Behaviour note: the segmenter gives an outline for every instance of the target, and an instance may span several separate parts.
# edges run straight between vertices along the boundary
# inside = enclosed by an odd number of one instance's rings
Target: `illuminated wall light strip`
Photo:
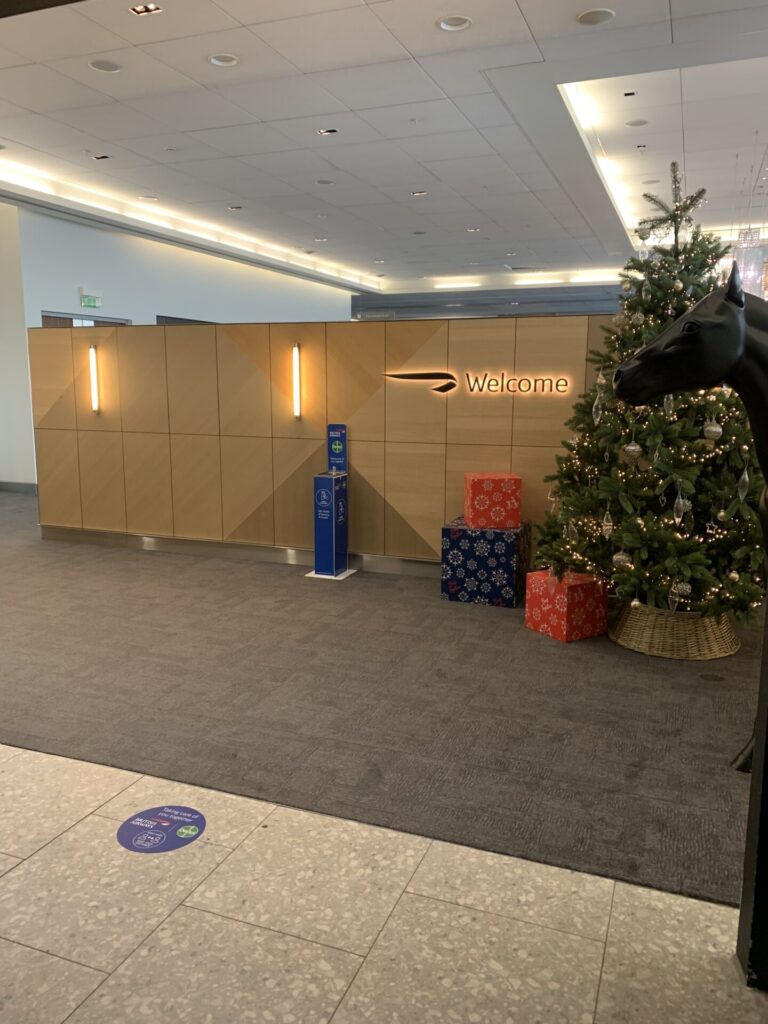
[[[618,269],[607,269],[603,270],[597,269],[598,270],[582,271],[576,272],[570,275],[568,279],[569,283],[574,284],[603,283],[618,283],[619,279],[619,273]]]
[[[95,345],[90,345],[89,350],[89,371],[91,408],[94,413],[99,413],[100,409],[99,384],[98,375],[97,350]]]
[[[481,287],[481,282],[477,281],[465,281],[457,280],[453,281],[437,282],[433,285],[434,289],[441,290],[459,290],[469,288]]]
[[[565,284],[565,279],[561,277],[554,277],[543,275],[530,275],[526,276],[517,277],[514,282],[516,286],[549,285]]]
[[[292,351],[292,379],[293,401],[293,415],[296,420],[301,419],[301,367],[300,348],[299,344],[294,344]]]

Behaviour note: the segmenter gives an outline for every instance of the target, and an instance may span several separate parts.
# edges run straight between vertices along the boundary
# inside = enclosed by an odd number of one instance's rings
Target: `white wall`
[[[350,320],[352,299],[348,291],[118,232],[85,226],[13,206],[0,204],[0,482],[35,482],[33,433],[25,325],[41,327],[41,312],[125,319],[137,324],[155,324],[157,315],[221,322],[273,322]],[[102,307],[97,311],[79,310],[79,290],[102,294]]]
[[[26,317],[28,326],[40,326],[40,311],[79,314],[79,287],[103,295],[102,309],[92,315],[131,320],[135,324],[155,324],[156,314],[217,322],[255,322],[349,320],[351,313],[350,292],[115,231],[90,227],[21,209],[21,235]]]

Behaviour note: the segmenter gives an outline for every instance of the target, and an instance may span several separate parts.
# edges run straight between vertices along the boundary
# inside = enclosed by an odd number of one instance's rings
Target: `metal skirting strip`
[[[37,493],[37,487],[36,483],[24,483],[0,480],[0,491],[36,495]]]
[[[221,558],[244,562],[255,561],[312,567],[314,561],[313,551],[307,549],[213,542],[164,537],[136,535],[50,526],[40,526],[42,539],[116,547],[136,550]],[[438,563],[397,557],[368,554],[351,554],[349,558],[350,568],[371,572],[439,578],[441,569]]]

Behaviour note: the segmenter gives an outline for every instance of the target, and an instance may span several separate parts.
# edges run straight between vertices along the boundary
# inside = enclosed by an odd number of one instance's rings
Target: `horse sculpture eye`
[[[688,321],[683,325],[682,332],[684,334],[691,334],[696,332],[699,330],[699,326],[696,322],[692,321]]]

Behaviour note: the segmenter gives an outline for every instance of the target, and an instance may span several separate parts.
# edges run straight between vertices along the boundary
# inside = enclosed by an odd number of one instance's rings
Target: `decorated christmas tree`
[[[720,283],[720,265],[728,250],[718,238],[693,225],[692,214],[704,200],[704,188],[683,197],[678,166],[671,164],[672,203],[649,193],[644,197],[656,212],[639,223],[638,235],[645,247],[628,261],[621,275],[623,292],[614,328],[606,331],[605,349],[589,355],[597,370],[595,385],[577,401],[567,425],[575,435],[565,443],[550,490],[551,509],[541,530],[537,561],[560,575],[566,570],[592,573],[608,581],[617,595],[636,604],[719,615],[728,610],[748,619],[763,599],[762,544],[756,510],[763,484],[755,456],[748,420],[739,397],[728,387],[666,395],[659,402],[634,408],[616,399],[613,389],[614,369]]]

